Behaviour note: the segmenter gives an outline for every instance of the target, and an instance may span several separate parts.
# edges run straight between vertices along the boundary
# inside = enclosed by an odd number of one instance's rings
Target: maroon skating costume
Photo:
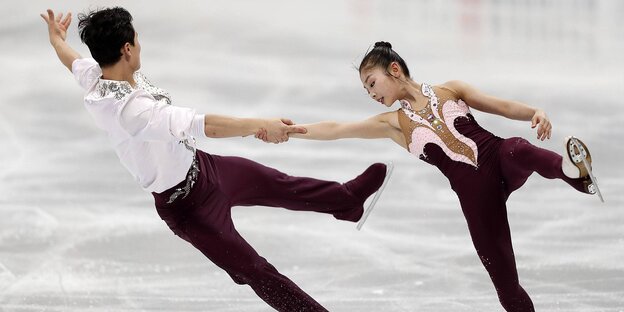
[[[344,184],[305,177],[294,177],[244,158],[213,155],[197,150],[197,168],[191,168],[190,172],[195,172],[195,181],[189,193],[170,202],[171,196],[179,189],[184,189],[185,181],[162,193],[153,193],[158,213],[174,233],[194,246],[215,264],[225,270],[236,283],[249,285],[258,296],[276,310],[285,312],[298,311],[319,312],[327,310],[285,276],[278,272],[276,268],[254,250],[235,228],[231,216],[231,207],[236,206],[257,206],[282,207],[290,210],[318,212],[332,215],[337,219],[357,222],[364,212],[363,205],[365,200],[381,186],[386,175],[386,165],[377,163],[370,166],[363,174]]]
[[[505,139],[496,136],[479,126],[471,114],[468,106],[459,97],[455,91],[445,87],[434,87],[422,83],[422,93],[430,100],[422,110],[414,111],[408,101],[401,101],[402,108],[398,111],[400,127],[405,136],[409,152],[437,167],[448,179],[452,188],[458,196],[474,245],[482,263],[492,279],[502,306],[508,311],[534,311],[532,301],[519,283],[506,211],[506,200],[512,192],[522,186],[532,173],[536,172],[546,178],[563,180],[578,190],[584,192],[584,179],[571,179],[565,176],[561,168],[562,156],[551,151],[536,147],[524,139],[516,137]]]

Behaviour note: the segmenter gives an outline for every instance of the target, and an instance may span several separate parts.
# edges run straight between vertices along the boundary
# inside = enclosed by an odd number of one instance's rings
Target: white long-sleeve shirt
[[[160,193],[176,185],[185,179],[194,155],[182,142],[193,143],[193,138],[204,138],[204,115],[198,114],[192,109],[172,106],[169,94],[163,90],[154,86],[138,71],[133,75],[137,86],[133,88],[128,82],[101,79],[102,71],[96,61],[90,58],[84,58],[73,61],[72,71],[77,81],[87,91],[84,99],[85,107],[94,119],[97,126],[106,131],[121,163],[126,167],[145,191]]]

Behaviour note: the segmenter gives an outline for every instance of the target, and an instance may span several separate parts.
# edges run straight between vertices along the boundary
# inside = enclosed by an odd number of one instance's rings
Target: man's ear
[[[132,56],[132,54],[130,48],[130,43],[125,43],[122,47],[120,51],[123,57],[127,59]]]

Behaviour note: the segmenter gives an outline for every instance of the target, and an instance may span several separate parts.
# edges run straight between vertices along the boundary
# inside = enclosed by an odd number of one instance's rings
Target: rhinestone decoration
[[[98,91],[100,96],[103,97],[107,96],[109,93],[113,93],[115,98],[119,100],[123,99],[125,96],[129,95],[132,91],[130,84],[124,81],[124,82],[101,80],[98,86]]]
[[[190,143],[188,139],[179,142],[180,144],[184,144],[186,148],[193,153],[193,160],[186,177],[186,183],[183,187],[177,188],[173,194],[170,197],[167,203],[171,203],[177,199],[181,195],[183,195],[182,198],[186,198],[190,192],[197,180],[198,175],[200,171],[196,154],[196,150],[194,146],[196,141],[192,138],[193,143]]]
[[[421,159],[428,157],[424,153],[424,145],[428,143],[433,143],[441,147],[447,155],[451,159],[469,164],[478,169],[477,156],[478,152],[476,144],[470,139],[459,133],[455,128],[454,121],[461,117],[465,118],[469,112],[467,105],[461,100],[456,101],[448,99],[443,105],[439,105],[439,100],[433,89],[430,85],[423,83],[421,89],[422,94],[429,98],[428,102],[424,109],[415,112],[408,101],[402,100],[401,103],[403,113],[411,120],[412,141],[410,144],[410,151],[414,153],[419,152]],[[448,115],[449,120],[445,120],[444,115]]]
[[[142,89],[149,93],[158,101],[164,101],[165,104],[171,105],[171,98],[170,94],[166,91],[153,85],[141,72],[135,72],[134,78],[138,88]]]
[[[117,81],[100,79],[97,86],[98,93],[101,97],[105,97],[112,93],[116,100],[121,100],[130,94],[135,90],[143,90],[149,93],[157,101],[168,105],[172,104],[171,98],[168,92],[155,86],[140,72],[135,72],[133,76],[137,88],[133,88],[127,81]],[[185,180],[186,182],[184,186],[176,189],[174,193],[170,197],[167,203],[171,203],[179,197],[186,198],[197,180],[198,175],[200,171],[198,166],[198,162],[196,154],[195,139],[189,136],[190,139],[185,139],[179,142],[185,146],[189,151],[193,153],[193,159]]]
[[[101,97],[105,97],[112,93],[117,101],[122,99],[131,93],[136,89],[144,90],[154,97],[155,100],[170,105],[172,104],[171,98],[168,92],[155,86],[140,72],[135,72],[133,76],[136,83],[136,88],[134,88],[126,81],[117,81],[100,79],[97,86],[98,93]]]

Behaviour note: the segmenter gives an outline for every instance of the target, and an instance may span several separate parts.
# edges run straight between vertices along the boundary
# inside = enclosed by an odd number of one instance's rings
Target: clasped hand
[[[289,138],[289,133],[298,133],[305,134],[307,131],[307,129],[303,127],[295,125],[290,119],[283,118],[279,119],[272,119],[267,121],[266,128],[262,127],[255,133],[255,137],[265,142],[278,144],[279,143],[287,142]]]

